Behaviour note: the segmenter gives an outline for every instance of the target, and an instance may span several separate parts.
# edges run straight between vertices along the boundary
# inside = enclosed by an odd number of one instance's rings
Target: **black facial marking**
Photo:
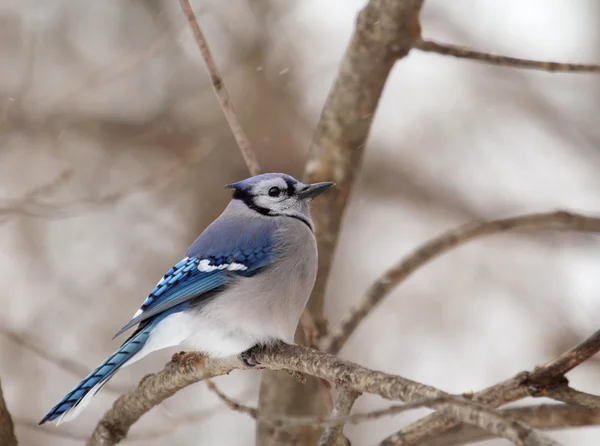
[[[247,191],[239,189],[234,189],[233,196],[232,198],[241,200],[249,208],[263,215],[268,216],[283,216],[297,219],[306,225],[312,232],[313,230],[308,220],[298,215],[294,215],[274,213],[270,210],[266,208],[256,205],[251,194]],[[290,196],[295,193],[294,183],[290,181],[286,180],[288,186],[286,192]]]
[[[263,215],[273,215],[269,209],[259,206],[254,203],[252,195],[246,191],[238,189],[234,189],[233,199],[238,199],[242,201],[251,209]]]
[[[287,185],[287,189],[286,192],[288,196],[292,196],[295,192],[295,185],[293,181],[288,178],[285,178],[285,181]]]

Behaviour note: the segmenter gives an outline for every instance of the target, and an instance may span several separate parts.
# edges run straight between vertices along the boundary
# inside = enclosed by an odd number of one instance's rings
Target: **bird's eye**
[[[277,187],[271,187],[268,192],[268,195],[272,197],[276,197],[280,195],[281,192],[279,188]]]

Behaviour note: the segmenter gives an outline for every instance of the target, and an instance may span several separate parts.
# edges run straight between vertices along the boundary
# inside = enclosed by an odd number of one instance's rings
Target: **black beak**
[[[316,197],[327,191],[331,186],[336,184],[333,182],[320,182],[322,183],[317,183],[309,185],[304,189],[295,194],[301,199],[311,199]]]

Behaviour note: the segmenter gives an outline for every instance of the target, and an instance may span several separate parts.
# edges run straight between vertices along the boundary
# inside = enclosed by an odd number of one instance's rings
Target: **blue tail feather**
[[[112,355],[84,379],[63,398],[57,405],[53,407],[45,417],[41,420],[40,425],[46,422],[52,421],[64,415],[78,406],[90,391],[97,392],[114,374],[121,366],[139,352],[147,341],[151,330],[154,324],[150,323],[134,334]]]

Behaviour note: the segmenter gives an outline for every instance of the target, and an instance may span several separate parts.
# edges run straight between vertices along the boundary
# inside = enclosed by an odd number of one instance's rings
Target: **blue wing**
[[[226,286],[231,277],[240,276],[251,276],[270,263],[274,255],[273,242],[274,227],[265,221],[249,222],[230,220],[223,221],[215,220],[200,236],[187,252],[187,256],[166,273],[146,299],[131,321],[118,332],[115,337],[132,327],[152,317],[187,301],[212,296],[210,292]]]

